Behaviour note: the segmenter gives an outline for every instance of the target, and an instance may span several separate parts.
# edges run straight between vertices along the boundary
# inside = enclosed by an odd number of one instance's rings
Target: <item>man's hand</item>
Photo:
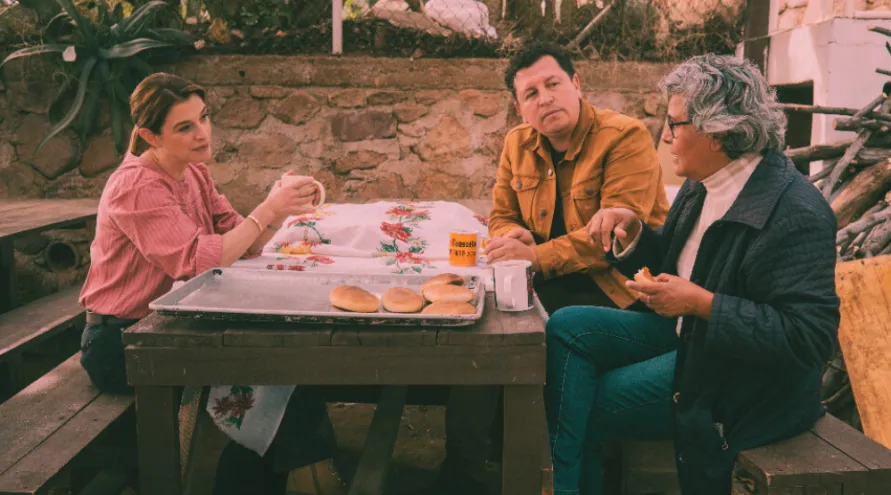
[[[503,237],[499,238],[491,239],[488,243],[486,250],[487,259],[490,264],[500,261],[521,260],[527,260],[533,263],[533,269],[537,271],[538,265],[538,261],[535,251],[532,246],[525,244],[519,240],[511,238]]]
[[[665,274],[661,274],[656,277],[656,282],[646,281],[639,282],[632,280],[626,281],[626,286],[641,293],[640,299],[651,309],[662,316],[675,317],[693,315],[708,321],[714,294],[699,286],[687,280],[676,276]]]
[[[617,237],[623,250],[634,240],[641,230],[641,224],[639,219],[633,211],[623,208],[608,208],[598,211],[591,219],[586,228],[593,244],[602,246],[604,252],[608,252],[612,249],[613,236]]]
[[[507,233],[504,237],[506,238],[519,240],[519,241],[528,246],[532,246],[536,243],[532,234],[529,230],[524,228],[516,227]]]

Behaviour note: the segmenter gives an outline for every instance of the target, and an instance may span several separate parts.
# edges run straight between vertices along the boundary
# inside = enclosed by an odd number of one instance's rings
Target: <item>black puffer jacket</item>
[[[674,421],[678,468],[683,495],[711,495],[730,494],[733,462],[740,451],[798,434],[814,423],[824,412],[820,399],[822,366],[830,357],[836,344],[840,313],[834,278],[836,218],[825,200],[780,151],[768,151],[725,216],[706,229],[690,279],[715,294],[709,321],[694,317],[684,317],[674,381],[675,399]],[[620,262],[610,261],[628,277],[645,265],[655,273],[677,274],[677,259],[699,216],[706,193],[703,185],[688,180],[679,192],[662,229],[658,232],[645,227],[636,249]]]

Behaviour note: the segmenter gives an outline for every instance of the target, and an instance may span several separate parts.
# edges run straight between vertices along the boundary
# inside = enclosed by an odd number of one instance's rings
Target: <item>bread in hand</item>
[[[467,303],[473,300],[475,294],[470,289],[459,286],[447,284],[439,284],[425,287],[422,287],[421,292],[423,296],[427,301],[434,302],[458,302]]]
[[[642,267],[634,276],[634,280],[637,282],[657,282],[656,278],[652,275],[648,267]]]
[[[464,302],[434,302],[423,309],[422,314],[455,315],[467,315],[476,313],[476,308],[471,304]]]
[[[373,313],[378,311],[379,307],[379,300],[375,295],[359,287],[345,285],[334,288],[331,292],[329,298],[332,305],[337,308],[348,311],[363,313]]]
[[[384,292],[381,298],[384,310],[395,313],[415,313],[421,310],[424,305],[424,301],[420,294],[410,289],[403,287],[391,287]]]

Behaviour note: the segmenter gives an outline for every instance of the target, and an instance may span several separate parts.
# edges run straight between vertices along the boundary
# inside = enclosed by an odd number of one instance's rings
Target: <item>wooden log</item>
[[[868,167],[855,176],[851,182],[835,199],[831,204],[832,208],[836,215],[839,229],[845,227],[858,218],[873,205],[882,198],[891,186],[891,160],[886,160]]]
[[[863,148],[858,154],[853,163],[861,166],[870,165],[886,160],[891,157],[891,149],[881,148]]]
[[[872,136],[873,130],[864,129],[860,131],[854,141],[834,167],[829,177],[823,184],[823,194],[826,199],[831,200],[833,191],[847,168],[860,150]],[[880,112],[887,113],[891,108],[891,98],[884,100],[880,107]],[[853,117],[860,117],[871,110],[872,101],[871,103],[856,113]],[[883,92],[881,96],[886,96]]]
[[[834,143],[815,145],[805,147],[785,150],[785,154],[797,165],[805,164],[814,161],[837,158],[843,155],[845,151],[851,144],[853,140],[847,140]]]
[[[839,118],[834,120],[833,125],[833,129],[841,131],[858,131],[865,128],[881,132],[887,132],[889,129],[889,123],[871,119]]]
[[[887,246],[891,245],[891,220],[886,220],[886,221],[874,227],[863,243],[863,250],[869,255],[875,255],[881,253]]]
[[[868,26],[867,29],[869,31],[878,33],[883,34],[887,36],[891,36],[891,29],[889,29],[879,26]]]
[[[853,116],[858,114],[858,109],[839,107],[831,107],[795,104],[778,104],[779,108],[787,112],[796,112],[816,114],[823,114],[842,115]],[[875,112],[871,111],[860,116],[866,119],[872,119],[883,122],[891,123],[891,115],[886,111]]]
[[[847,242],[855,237],[861,232],[885,221],[891,217],[891,207],[887,207],[879,211],[862,217],[856,221],[851,223],[845,227],[838,230],[835,244],[840,245]]]

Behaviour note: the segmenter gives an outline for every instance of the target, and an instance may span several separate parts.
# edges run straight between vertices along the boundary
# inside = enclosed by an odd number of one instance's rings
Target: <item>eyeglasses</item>
[[[675,122],[674,122],[669,119],[668,118],[667,123],[673,140],[675,138],[674,129],[677,126],[685,125],[689,125],[693,122],[690,120]]]

